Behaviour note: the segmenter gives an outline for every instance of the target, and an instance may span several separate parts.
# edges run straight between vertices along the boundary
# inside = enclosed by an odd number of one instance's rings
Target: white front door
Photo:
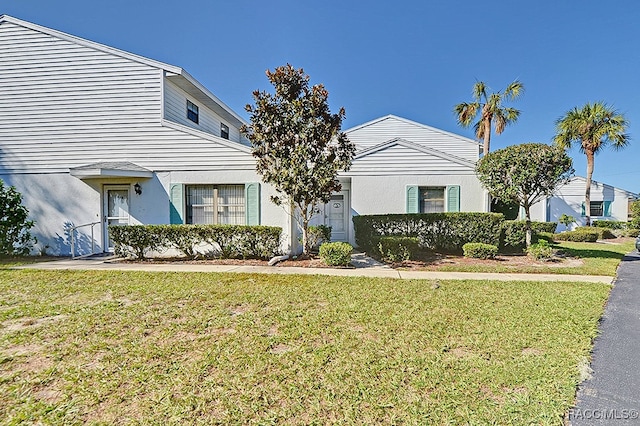
[[[331,226],[331,241],[348,241],[348,222],[349,218],[348,201],[348,191],[341,191],[340,193],[332,195],[329,203],[325,204],[325,225]]]
[[[104,216],[103,225],[104,243],[105,251],[113,251],[113,244],[110,238],[108,230],[109,225],[128,225],[130,221],[129,208],[129,186],[119,186],[104,186],[103,207]]]

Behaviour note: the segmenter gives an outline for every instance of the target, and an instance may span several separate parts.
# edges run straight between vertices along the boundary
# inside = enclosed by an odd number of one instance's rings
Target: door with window
[[[104,214],[103,219],[104,246],[107,251],[113,251],[114,246],[109,234],[108,229],[110,225],[127,225],[130,223],[129,186],[105,186],[103,197],[103,210]]]
[[[339,193],[332,195],[329,203],[325,204],[324,212],[326,225],[331,227],[331,241],[348,241],[348,222],[349,218],[348,201],[348,191],[343,191]]]

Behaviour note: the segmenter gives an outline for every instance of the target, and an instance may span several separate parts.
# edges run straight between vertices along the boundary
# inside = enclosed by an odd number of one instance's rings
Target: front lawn
[[[183,273],[29,271],[1,270],[0,275],[0,416],[6,424],[237,424],[242,423],[341,424],[562,424],[564,414],[573,403],[580,367],[586,363],[610,287],[602,284],[545,282],[429,281],[307,276]]]

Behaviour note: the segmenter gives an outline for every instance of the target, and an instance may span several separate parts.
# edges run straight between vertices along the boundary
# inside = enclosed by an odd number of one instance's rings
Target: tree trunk
[[[310,218],[309,217],[307,208],[301,209],[302,235],[303,255],[307,257],[310,251],[308,236],[308,230]]]
[[[491,126],[491,118],[488,117],[483,119],[484,133],[483,155],[485,156],[489,153],[490,149]]]
[[[587,158],[587,173],[586,177],[585,200],[585,214],[586,226],[591,226],[591,220],[590,197],[590,192],[594,167],[594,152],[590,150],[585,150]]]
[[[532,229],[531,224],[530,209],[530,205],[526,205],[524,206],[526,218],[525,224],[526,236],[526,247],[529,248],[532,242]]]

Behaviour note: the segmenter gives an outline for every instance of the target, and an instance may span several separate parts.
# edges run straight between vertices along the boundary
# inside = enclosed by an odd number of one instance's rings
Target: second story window
[[[220,135],[222,138],[229,139],[229,127],[223,123],[221,123],[220,128]]]
[[[199,123],[199,111],[198,106],[191,102],[191,101],[187,100],[187,118],[193,122],[197,124]]]

